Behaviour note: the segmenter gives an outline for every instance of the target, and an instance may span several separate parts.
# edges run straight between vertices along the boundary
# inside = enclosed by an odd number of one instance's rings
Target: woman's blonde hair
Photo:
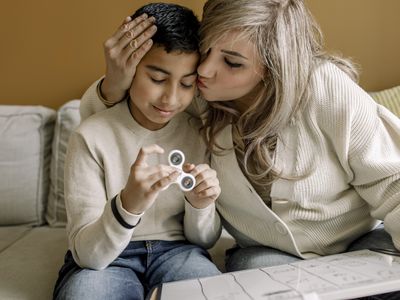
[[[322,34],[317,24],[305,5],[303,0],[208,0],[204,6],[202,22],[200,32],[201,41],[200,45],[201,53],[205,53],[225,34],[237,29],[255,45],[257,54],[264,65],[263,87],[256,93],[254,103],[242,114],[235,110],[231,101],[210,101],[205,126],[209,148],[215,153],[222,149],[216,144],[216,136],[227,124],[234,123],[234,138],[235,146],[244,154],[244,165],[247,175],[255,182],[261,185],[269,184],[277,178],[283,176],[279,170],[274,166],[273,155],[279,134],[296,116],[304,108],[310,93],[310,78],[315,67],[323,61],[329,60],[348,73],[355,81],[358,75],[351,63],[347,60],[327,54],[322,47]]]

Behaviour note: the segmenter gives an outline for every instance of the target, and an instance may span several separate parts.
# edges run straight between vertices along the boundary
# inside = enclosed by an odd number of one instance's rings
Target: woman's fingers
[[[150,49],[153,44],[151,38],[155,33],[157,29],[156,26],[152,26],[138,37],[131,40],[128,45],[122,51],[121,55],[124,60],[127,61],[128,67],[136,67],[142,58]]]
[[[123,22],[116,31],[107,41],[108,42],[110,47],[114,47],[122,37],[134,27],[136,26],[147,19],[149,17],[145,14],[142,15],[132,20],[130,16],[125,18]]]
[[[154,35],[156,31],[156,27],[154,24],[155,20],[154,16],[144,20],[125,33],[119,40],[115,47],[122,51],[122,49],[129,47],[133,51],[137,50],[141,45]]]

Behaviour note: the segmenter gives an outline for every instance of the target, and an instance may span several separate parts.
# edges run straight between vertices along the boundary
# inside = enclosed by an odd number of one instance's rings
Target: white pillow
[[[50,226],[56,227],[65,226],[67,221],[64,197],[64,165],[69,136],[74,129],[79,125],[80,121],[79,106],[81,101],[77,100],[71,100],[63,105],[57,112],[57,117],[54,134],[51,159],[50,182],[50,189],[46,214],[46,219]]]
[[[44,223],[44,210],[46,206],[48,193],[51,144],[53,133],[56,114],[54,110],[40,106],[0,105],[0,219],[0,225],[17,225],[21,224],[32,225],[39,225]]]

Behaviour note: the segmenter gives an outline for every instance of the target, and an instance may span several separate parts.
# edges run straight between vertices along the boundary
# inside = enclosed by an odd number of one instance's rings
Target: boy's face
[[[199,59],[198,53],[166,52],[163,47],[153,46],[151,50],[146,54],[138,65],[136,71],[129,93],[131,98],[131,112],[136,121],[142,126],[150,130],[158,130],[164,126],[178,113],[183,111],[189,105],[193,98],[195,92],[197,75],[196,70]]]

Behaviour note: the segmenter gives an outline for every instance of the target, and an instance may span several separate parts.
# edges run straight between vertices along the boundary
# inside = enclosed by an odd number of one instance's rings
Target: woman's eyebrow
[[[163,73],[167,75],[171,75],[171,72],[168,71],[159,67],[152,65],[146,65],[146,68],[150,70],[159,72]],[[195,70],[192,72],[184,75],[181,77],[187,77],[195,75],[197,76],[197,71]]]
[[[222,49],[221,52],[222,52],[229,55],[236,56],[242,58],[247,59],[249,59],[238,52],[235,51],[227,50]]]

